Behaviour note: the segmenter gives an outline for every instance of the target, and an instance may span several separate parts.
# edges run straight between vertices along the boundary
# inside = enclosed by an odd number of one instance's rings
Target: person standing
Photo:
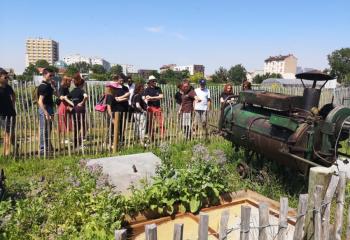
[[[144,89],[144,85],[140,83],[136,85],[133,97],[132,98],[131,104],[134,110],[133,114],[133,118],[135,123],[135,138],[139,140],[141,144],[144,144],[145,133],[146,127],[147,105],[143,99],[142,100],[142,96]]]
[[[147,111],[147,121],[148,125],[147,129],[151,139],[153,140],[154,138],[154,131],[155,133],[154,124],[156,123],[158,124],[161,136],[162,138],[164,134],[163,123],[163,116],[161,107],[160,102],[161,99],[163,99],[163,94],[161,88],[157,86],[157,82],[156,78],[152,75],[148,78],[147,84],[148,86],[144,91],[143,96],[143,100],[145,101],[148,106]]]
[[[72,78],[65,75],[62,79],[60,87],[58,93],[59,97],[58,112],[58,121],[59,133],[62,134],[66,133],[72,129],[72,118],[71,113],[74,107],[67,97],[69,93],[69,89],[71,85]]]
[[[40,136],[40,155],[49,154],[52,150],[51,140],[50,142],[52,127],[52,123],[54,116],[54,106],[53,95],[57,93],[55,83],[53,79],[55,73],[50,69],[45,68],[42,73],[44,79],[41,83],[38,88],[38,105]]]
[[[124,140],[124,133],[125,123],[126,119],[125,118],[128,111],[128,102],[130,93],[128,88],[123,84],[124,80],[122,75],[117,75],[112,78],[113,82],[109,83],[107,86],[112,89],[111,94],[106,95],[106,100],[107,110],[111,119],[111,132],[112,130],[111,137],[114,133],[114,119],[117,112],[119,114],[118,129],[118,141],[121,146]]]
[[[178,90],[175,94],[174,99],[175,97],[176,109],[176,110],[178,113],[181,105],[183,92],[182,89],[182,83],[181,83],[177,85]]]
[[[192,115],[194,107],[193,108],[195,100],[196,101],[200,101],[197,96],[196,93],[190,84],[188,80],[185,80],[182,85],[182,90],[183,94],[182,95],[182,102],[179,110],[179,114],[181,114],[182,118],[182,125],[183,129],[186,139],[187,140],[191,139],[192,130],[191,132],[192,124]]]
[[[9,77],[7,71],[0,67],[0,128],[4,130],[4,149],[3,147],[4,156],[6,157],[10,155],[10,146],[15,144],[14,140],[16,119],[15,102],[16,97],[12,87],[8,83]]]
[[[249,80],[244,80],[242,84],[242,89],[245,90],[251,90],[252,89],[251,82],[247,81]]]
[[[233,95],[233,88],[232,84],[228,83],[226,85],[225,83],[224,89],[220,96],[220,101],[221,105],[223,105],[227,99]]]
[[[82,146],[82,141],[85,136],[86,128],[86,123],[85,119],[86,109],[85,105],[87,100],[88,100],[88,96],[83,89],[85,81],[84,80],[81,76],[80,73],[76,73],[73,78],[73,82],[75,86],[75,87],[69,94],[68,92],[67,98],[72,102],[74,106],[73,113],[74,138],[74,147]]]
[[[200,124],[205,130],[207,130],[208,112],[210,109],[211,100],[210,93],[209,89],[206,88],[206,80],[202,79],[200,80],[199,81],[199,87],[195,89],[195,92],[198,98],[198,101],[195,101],[194,107],[195,113],[195,122],[196,130],[198,129]]]
[[[135,84],[133,83],[132,76],[127,76],[126,78],[127,80],[125,85],[128,89],[130,94],[129,96],[128,103],[129,104],[128,109],[128,121],[132,121],[132,115],[134,111],[134,110],[132,106],[132,99],[135,89]]]

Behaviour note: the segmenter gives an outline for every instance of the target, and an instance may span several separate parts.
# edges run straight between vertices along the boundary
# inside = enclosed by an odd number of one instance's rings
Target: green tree
[[[65,73],[67,76],[71,76],[71,77],[78,72],[79,72],[79,69],[73,64],[72,64],[68,66]]]
[[[18,79],[22,81],[29,81],[33,80],[33,75],[38,75],[39,73],[36,66],[34,64],[30,64],[27,68],[26,67],[22,75],[17,77],[19,78]]]
[[[254,77],[253,80],[254,83],[261,84],[265,79],[272,78],[283,78],[281,74],[277,73],[265,73],[267,74],[259,75],[259,74]]]
[[[93,64],[95,65],[92,65],[91,69],[94,74],[105,74],[106,72],[105,68],[101,65],[97,64]]]
[[[198,83],[200,79],[203,79],[204,78],[204,74],[202,72],[198,72],[193,75],[189,77],[190,81],[190,82],[194,83]]]
[[[40,68],[47,68],[51,65],[45,60],[38,60],[37,62],[36,60],[35,67]]]
[[[215,71],[215,72],[212,76],[212,81],[215,83],[224,83],[228,81],[228,73],[227,69],[226,69],[222,67],[219,68],[219,69]]]
[[[109,74],[116,75],[114,74],[119,74],[123,73],[123,69],[121,65],[118,64],[110,68],[109,72],[111,73]]]
[[[160,77],[161,77],[159,72],[155,70],[152,70],[150,74],[151,75],[153,75],[156,79],[160,79]]]
[[[344,48],[337,50],[333,51],[329,56],[328,54],[328,59],[331,70],[330,72],[332,76],[336,77],[337,78],[339,82],[347,84],[349,83],[348,78],[349,80],[350,72],[350,48]]]
[[[68,67],[71,66],[75,68],[73,69],[77,69],[80,73],[88,73],[91,67],[91,65],[86,62],[76,62],[78,63],[74,63],[68,66]]]
[[[243,65],[241,64],[237,64],[229,69],[227,74],[228,78],[229,81],[235,84],[240,84],[247,79],[246,76],[247,72]]]
[[[110,79],[110,75],[105,73],[94,73],[90,75],[90,79],[93,80],[104,81],[108,81]]]

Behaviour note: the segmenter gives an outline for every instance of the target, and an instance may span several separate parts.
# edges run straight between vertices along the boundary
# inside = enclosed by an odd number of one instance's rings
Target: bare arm
[[[150,96],[146,96],[146,99],[150,101],[155,101],[163,99],[163,94],[158,94],[160,95],[152,97]]]
[[[108,115],[112,118],[113,116],[112,115],[111,106],[109,105],[107,105],[107,111]]]
[[[79,103],[78,104],[79,106],[83,106],[86,102],[88,100],[88,96],[85,92],[84,95],[82,96],[84,96],[83,100]]]
[[[45,116],[47,120],[50,120],[51,118],[50,114],[48,113],[46,109],[44,104],[43,103],[44,96],[43,95],[39,95],[38,104],[39,108],[41,108],[44,113]]]
[[[130,94],[130,92],[128,92],[123,95],[119,97],[115,97],[115,100],[118,102],[128,101]]]

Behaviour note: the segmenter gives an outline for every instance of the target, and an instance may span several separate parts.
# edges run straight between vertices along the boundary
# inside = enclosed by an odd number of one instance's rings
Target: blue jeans
[[[46,119],[44,112],[40,107],[38,111],[39,115],[39,119],[40,135],[40,154],[44,154],[44,152],[49,153],[47,152],[51,152],[52,148],[51,142],[50,142],[52,127],[52,122]],[[52,107],[46,106],[45,107],[46,109],[49,114],[52,115],[54,114],[53,109]]]

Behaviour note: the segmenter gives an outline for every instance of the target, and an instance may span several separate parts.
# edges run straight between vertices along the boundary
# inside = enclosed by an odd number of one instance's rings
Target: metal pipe
[[[293,154],[281,151],[280,151],[281,153],[289,156],[297,160],[302,161],[306,163],[315,167],[321,166],[323,165],[320,165],[311,161],[310,161],[306,159]]]

